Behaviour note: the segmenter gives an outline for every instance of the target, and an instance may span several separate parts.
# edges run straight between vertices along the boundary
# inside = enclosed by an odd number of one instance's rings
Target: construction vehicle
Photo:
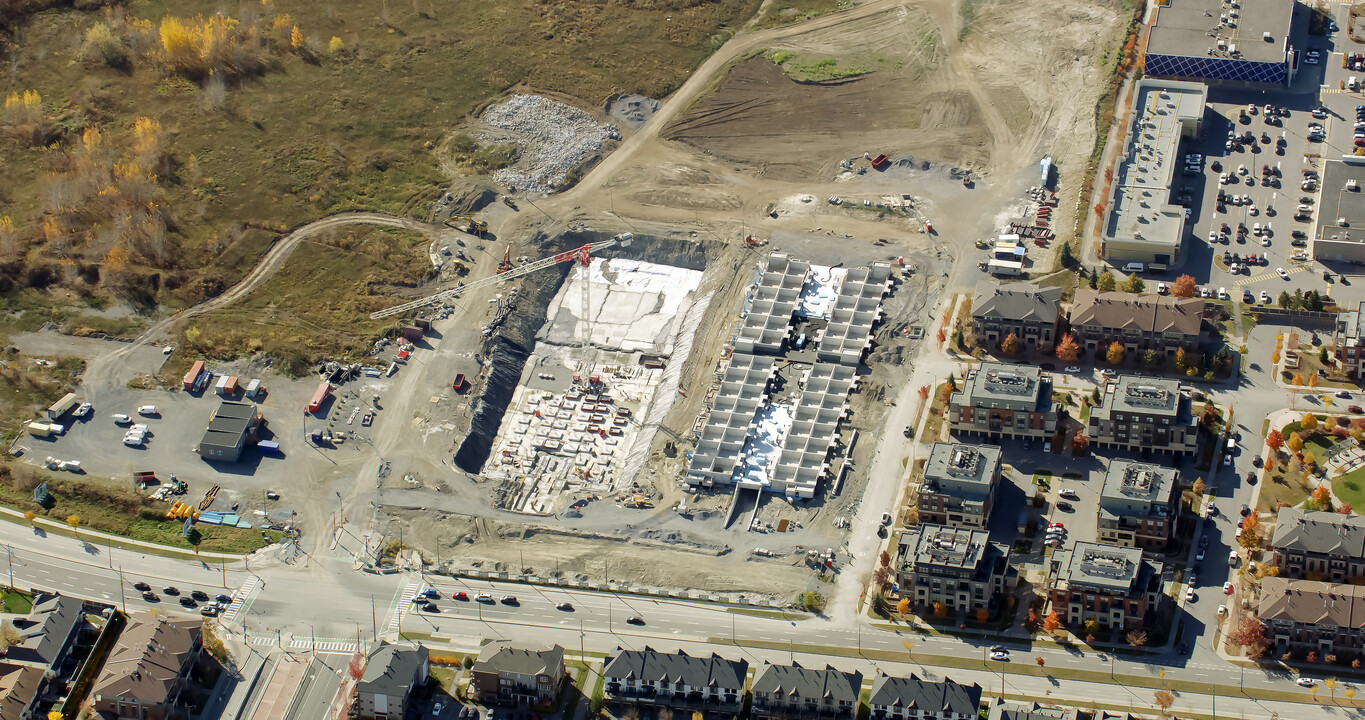
[[[509,207],[514,210],[518,210],[516,203],[507,195],[503,195],[501,199],[502,202]]]
[[[370,319],[379,319],[403,313],[452,299],[473,290],[478,290],[530,274],[543,269],[566,262],[575,261],[584,266],[588,265],[594,252],[617,246],[628,247],[633,240],[633,235],[629,233],[622,233],[610,239],[586,245],[516,267],[507,272],[437,292],[432,295],[375,312],[370,315]],[[510,264],[510,247],[504,259]],[[583,283],[585,290],[590,284]]]
[[[488,222],[463,215],[453,215],[444,223],[448,226],[471,234],[482,234],[488,230]]]
[[[499,274],[504,274],[512,270],[514,266],[511,261],[511,244],[509,243],[505,251],[503,258],[498,267],[496,272]]]
[[[640,495],[635,495],[623,501],[624,506],[630,508],[647,509],[653,507],[653,503],[646,496]]]

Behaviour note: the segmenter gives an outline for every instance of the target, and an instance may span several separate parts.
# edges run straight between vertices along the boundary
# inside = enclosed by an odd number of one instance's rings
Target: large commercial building
[[[1168,379],[1125,375],[1106,386],[1101,404],[1093,409],[1088,420],[1087,435],[1098,446],[1181,455],[1195,453],[1198,443],[1198,425],[1190,406],[1190,399],[1181,392],[1179,382]]]
[[[998,446],[952,443],[935,443],[924,468],[918,499],[919,517],[921,522],[973,529],[986,529],[1002,465],[1002,451]]]
[[[994,349],[1012,334],[1016,336],[1022,350],[1050,352],[1055,344],[1062,288],[1037,286],[1026,283],[1001,283],[985,279],[977,285],[972,306],[972,329],[975,342],[985,348]]]
[[[1052,398],[1050,379],[1037,367],[986,362],[966,373],[960,390],[951,395],[948,410],[950,426],[954,433],[985,435],[992,438],[1011,437],[1050,439],[1056,433],[1058,406]]]
[[[1142,628],[1145,622],[1159,610],[1162,599],[1162,563],[1146,559],[1139,548],[1122,548],[1078,541],[1072,549],[1054,553],[1049,560],[1048,590],[1052,609],[1063,623],[1076,626],[1094,619],[1101,627],[1128,631]]]
[[[1175,526],[1179,505],[1178,487],[1179,473],[1177,469],[1148,463],[1125,460],[1113,460],[1107,472],[1098,507],[1098,538],[1100,542],[1127,547],[1138,547],[1148,551],[1161,552],[1165,550]]]
[[[1179,78],[1262,85],[1285,85],[1292,76],[1290,34],[1295,2],[1291,0],[1169,0],[1158,4],[1146,44],[1143,70],[1147,76]]]
[[[1328,161],[1323,164],[1315,218],[1317,226],[1312,249],[1314,259],[1327,263],[1342,264],[1365,264],[1365,158],[1352,157],[1348,159]]]
[[[1185,208],[1170,202],[1171,189],[1177,170],[1182,167],[1180,145],[1183,138],[1200,136],[1208,89],[1200,83],[1143,79],[1136,84],[1131,118],[1114,174],[1102,239],[1101,256],[1112,263],[1140,262],[1160,269],[1179,261],[1185,230]]]
[[[904,533],[899,540],[896,577],[900,596],[908,599],[922,612],[930,610],[940,602],[948,612],[974,613],[983,609],[994,616],[1011,581],[1017,577],[1017,571],[1009,565],[1009,547],[991,543],[987,531],[955,528],[934,524],[922,524],[919,529]]]

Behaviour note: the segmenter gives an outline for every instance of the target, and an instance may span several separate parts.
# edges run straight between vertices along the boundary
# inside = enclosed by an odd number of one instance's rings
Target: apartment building
[[[1091,442],[1098,447],[1127,449],[1184,455],[1195,453],[1198,445],[1198,421],[1192,412],[1190,399],[1183,394],[1178,380],[1126,375],[1106,385],[1101,405],[1092,409],[1086,429]]]
[[[482,703],[521,706],[550,706],[556,701],[565,678],[564,649],[557,644],[545,650],[534,650],[515,647],[508,641],[494,641],[483,647],[471,669],[471,687]]]
[[[951,432],[967,435],[980,435],[995,439],[1005,437],[1050,439],[1056,434],[1058,407],[1052,396],[1050,379],[1037,367],[987,362],[966,372],[959,390],[950,396],[948,411]]]
[[[359,720],[402,720],[407,716],[413,693],[423,687],[430,672],[428,649],[420,645],[379,642],[370,646],[364,673],[356,685],[356,715]]]
[[[1052,609],[1063,623],[1075,627],[1094,619],[1103,628],[1127,631],[1141,628],[1162,609],[1162,563],[1144,558],[1142,549],[1117,547],[1078,541],[1071,549],[1054,553],[1049,560],[1048,593]]]
[[[174,619],[162,614],[144,612],[130,615],[92,689],[92,698],[96,712],[117,718],[136,718],[140,720],[163,720],[182,711],[181,698],[189,673],[202,651],[202,619]]]
[[[991,445],[971,445],[960,443],[935,443],[926,462],[918,495],[919,518],[922,523],[931,523],[963,528],[985,529],[993,503],[994,494],[1001,474],[1002,460],[1001,448]]]
[[[748,664],[746,660],[728,660],[713,653],[708,657],[693,657],[680,650],[673,653],[663,653],[646,646],[641,650],[618,650],[606,658],[602,672],[604,683],[604,696],[608,704],[623,712],[628,708],[670,708],[675,714],[700,712],[709,717],[728,717],[738,713],[742,706]]]
[[[1279,511],[1270,543],[1273,550],[1273,561],[1279,568],[1281,578],[1321,580],[1333,583],[1358,582],[1365,578],[1365,517],[1320,511],[1308,511],[1287,506]]]
[[[1053,350],[1056,340],[1062,289],[1057,287],[1037,286],[1022,282],[1002,283],[991,280],[982,280],[976,287],[972,307],[972,325],[973,337],[979,346],[994,350],[1011,334],[1016,335],[1022,350],[1048,352]]]
[[[1365,324],[1361,323],[1365,315],[1365,302],[1358,303],[1356,310],[1342,310],[1337,313],[1334,340],[1334,358],[1351,377],[1359,378],[1365,365],[1365,344],[1361,344],[1365,337]]]
[[[823,718],[851,720],[856,717],[863,678],[861,673],[841,671],[827,665],[824,669],[805,668],[794,662],[790,665],[778,665],[766,662],[757,671],[751,688],[752,698],[751,716],[756,720],[803,720],[807,718]]]
[[[1267,638],[1271,643],[1271,651],[1277,657],[1289,651],[1301,658],[1312,652],[1324,661],[1330,655],[1336,655],[1339,663],[1361,658],[1365,642],[1365,587],[1308,580],[1295,580],[1282,577],[1267,577],[1262,580],[1258,616],[1265,626]]]
[[[1129,357],[1152,349],[1165,359],[1173,358],[1177,350],[1196,351],[1208,335],[1204,328],[1205,304],[1204,299],[1109,291],[1100,291],[1082,288],[1077,290],[1070,310],[1069,329],[1077,343],[1088,355],[1102,357],[1113,342],[1120,342]]]
[[[896,565],[896,577],[901,597],[908,597],[920,613],[928,613],[940,602],[949,613],[970,613],[985,609],[993,616],[1000,607],[1007,588],[1013,587],[1018,572],[1009,565],[1010,548],[991,542],[987,531],[922,523],[918,529],[907,532],[900,537]]]
[[[914,675],[907,677],[893,677],[881,674],[874,678],[869,699],[870,717],[876,720],[976,720],[983,688],[976,684],[965,685],[946,678],[939,682],[923,680]]]
[[[1098,538],[1100,542],[1125,547],[1137,547],[1146,551],[1159,553],[1165,550],[1174,529],[1179,509],[1178,495],[1179,473],[1177,469],[1145,462],[1121,459],[1112,461],[1106,474],[1098,505]]]

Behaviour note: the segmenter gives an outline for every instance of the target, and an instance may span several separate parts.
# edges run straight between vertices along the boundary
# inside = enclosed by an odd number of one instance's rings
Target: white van
[[[1348,88],[1353,91],[1358,89],[1359,85],[1358,80],[1356,76],[1349,76],[1347,83]]]
[[[141,415],[148,416],[157,415],[157,407],[154,405],[144,405],[137,408],[137,413]]]
[[[1124,265],[1122,271],[1126,273],[1142,273],[1145,268],[1145,264],[1138,262],[1132,262]]]
[[[113,414],[111,416],[115,423],[121,425],[128,424],[132,422],[132,418],[125,414]]]

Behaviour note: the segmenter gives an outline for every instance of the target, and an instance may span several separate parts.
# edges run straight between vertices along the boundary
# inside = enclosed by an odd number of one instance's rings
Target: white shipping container
[[[254,398],[258,392],[260,387],[260,379],[252,379],[246,389],[245,393],[247,398]]]

